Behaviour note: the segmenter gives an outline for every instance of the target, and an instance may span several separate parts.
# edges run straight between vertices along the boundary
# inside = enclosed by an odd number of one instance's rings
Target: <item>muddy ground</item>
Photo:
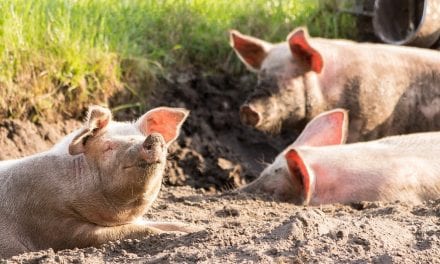
[[[185,124],[179,140],[171,147],[166,177],[159,199],[144,218],[167,221],[184,221],[205,229],[194,234],[163,234],[142,239],[110,242],[99,248],[71,249],[55,252],[51,249],[23,254],[4,261],[14,263],[189,263],[195,262],[216,263],[258,262],[263,263],[333,263],[440,263],[440,200],[427,202],[421,205],[411,205],[398,202],[392,203],[361,203],[349,205],[328,205],[320,207],[304,207],[273,201],[268,196],[236,194],[229,191],[256,177],[266,162],[270,162],[279,151],[296,137],[297,132],[286,133],[283,137],[271,137],[242,126],[239,122],[238,108],[255,81],[251,74],[240,77],[221,74],[207,76],[185,72],[170,76],[165,87],[152,95],[151,106],[165,105],[185,107],[191,110],[191,116]],[[29,122],[13,120],[0,121],[0,160],[27,155],[47,149],[64,135],[80,125],[79,121],[71,120],[53,124],[34,125]],[[130,118],[130,113],[118,113],[116,117]]]

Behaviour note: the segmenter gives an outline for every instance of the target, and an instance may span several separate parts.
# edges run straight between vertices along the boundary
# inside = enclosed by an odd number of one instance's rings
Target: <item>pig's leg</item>
[[[187,224],[182,223],[178,222],[146,222],[147,225],[154,228],[158,229],[164,232],[183,232],[188,233],[200,231],[202,230],[202,228],[190,226]]]
[[[182,223],[152,222],[142,220],[137,222],[118,226],[106,227],[101,227],[92,229],[84,230],[77,235],[74,240],[79,243],[74,246],[79,246],[83,247],[100,245],[110,241],[121,239],[138,239],[165,232],[192,232],[199,231],[199,229],[192,228]]]
[[[134,224],[127,224],[118,226],[108,227],[102,227],[92,233],[94,244],[101,244],[105,243],[109,241],[114,241],[114,240],[131,238],[132,239],[139,239],[153,235],[162,233],[162,231],[156,228],[145,225],[133,223]]]
[[[55,248],[60,249],[65,248],[97,246],[101,245],[110,241],[125,239],[141,239],[153,235],[162,233],[162,231],[153,227],[135,223],[130,223],[132,224],[127,224],[118,226],[100,227],[85,225],[76,228],[76,230],[69,240],[61,241],[60,246]]]

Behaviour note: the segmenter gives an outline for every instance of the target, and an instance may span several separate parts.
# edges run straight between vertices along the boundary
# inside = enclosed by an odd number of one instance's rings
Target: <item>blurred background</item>
[[[235,57],[229,45],[228,30],[233,28],[269,41],[280,42],[297,26],[306,25],[311,35],[332,38],[371,39],[370,25],[363,20],[370,18],[367,11],[363,11],[364,1],[322,1],[298,0],[294,1],[274,0],[241,0],[233,1],[211,0],[175,0],[171,1],[127,0],[42,0],[38,1],[16,0],[2,0],[0,4],[0,92],[0,118],[28,118],[37,123],[41,118],[50,120],[58,118],[60,113],[65,117],[80,117],[87,105],[92,103],[109,104],[116,111],[131,108],[143,108],[151,91],[160,87],[160,83],[171,73],[177,71],[195,70],[209,73],[219,71],[229,74],[238,74],[245,70]],[[118,93],[118,100],[110,100]]]

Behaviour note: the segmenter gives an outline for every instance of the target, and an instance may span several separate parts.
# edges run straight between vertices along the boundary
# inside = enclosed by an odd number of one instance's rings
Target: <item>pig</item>
[[[111,240],[127,238],[140,238],[162,232],[190,232],[196,229],[182,223],[152,222],[147,221],[141,218],[157,197],[161,186],[166,160],[168,146],[176,139],[189,111],[181,108],[158,107],[147,112],[134,122],[120,122],[112,121],[112,115],[109,109],[98,106],[90,106],[84,126],[68,135],[49,150],[28,157],[0,162],[0,257],[6,258],[23,252],[51,248],[55,250],[78,247],[97,246]]]
[[[440,132],[428,132],[405,135],[392,136],[372,141],[347,144],[343,144],[347,138],[348,130],[347,112],[343,109],[337,109],[319,114],[311,121],[307,125],[296,141],[277,156],[273,163],[265,168],[258,179],[246,186],[242,187],[239,191],[248,192],[266,192],[276,199],[292,202],[299,205],[316,205],[334,203],[341,203],[346,204],[363,201],[402,201],[416,204],[426,200],[440,198],[440,148],[436,147],[440,145]]]
[[[310,38],[306,28],[302,27],[290,32],[285,43],[274,44],[243,34],[235,30],[230,30],[230,43],[235,52],[248,69],[258,74],[258,82],[253,92],[239,110],[242,123],[264,132],[275,134],[294,129],[302,129],[307,122],[322,112],[336,108],[350,109],[350,124],[347,142],[366,141],[392,135],[439,130],[440,126],[440,51],[409,47],[395,46],[318,38]]]

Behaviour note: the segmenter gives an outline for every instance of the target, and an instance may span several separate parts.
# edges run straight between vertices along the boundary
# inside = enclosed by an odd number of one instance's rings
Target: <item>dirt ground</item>
[[[236,77],[219,74],[208,76],[185,72],[171,76],[166,87],[152,95],[151,107],[160,105],[179,106],[191,109],[191,114],[184,126],[179,140],[171,146],[166,178],[159,198],[144,218],[153,220],[186,222],[205,230],[190,234],[162,234],[138,240],[113,241],[99,248],[69,249],[57,252],[50,249],[22,254],[0,262],[13,263],[245,263],[253,262],[272,263],[440,263],[440,200],[427,202],[421,205],[411,205],[398,202],[392,203],[361,203],[349,205],[329,205],[318,207],[304,207],[273,201],[270,197],[235,193],[231,190],[255,178],[267,162],[271,161],[280,150],[295,138],[296,132],[281,136],[271,137],[242,126],[239,122],[238,108],[255,81],[251,75]],[[0,123],[0,159],[7,159],[27,155],[47,149],[64,135],[80,125],[79,121],[71,120],[53,124],[34,125],[29,122],[13,120],[5,120]],[[126,112],[117,116],[127,116]]]
[[[163,188],[160,197],[151,210],[145,217],[149,219],[183,221],[206,229],[189,235],[178,234],[164,234],[137,240],[128,240],[111,242],[99,248],[92,248],[65,250],[55,253],[50,249],[44,251],[27,253],[11,258],[9,262],[38,263],[190,263],[196,262],[207,263],[338,263],[439,263],[440,246],[439,233],[440,200],[429,202],[419,206],[412,206],[401,203],[361,203],[350,206],[334,205],[318,207],[301,207],[286,203],[276,202],[261,196],[253,196],[238,194],[208,194],[202,189],[196,190],[190,187],[168,187]]]

